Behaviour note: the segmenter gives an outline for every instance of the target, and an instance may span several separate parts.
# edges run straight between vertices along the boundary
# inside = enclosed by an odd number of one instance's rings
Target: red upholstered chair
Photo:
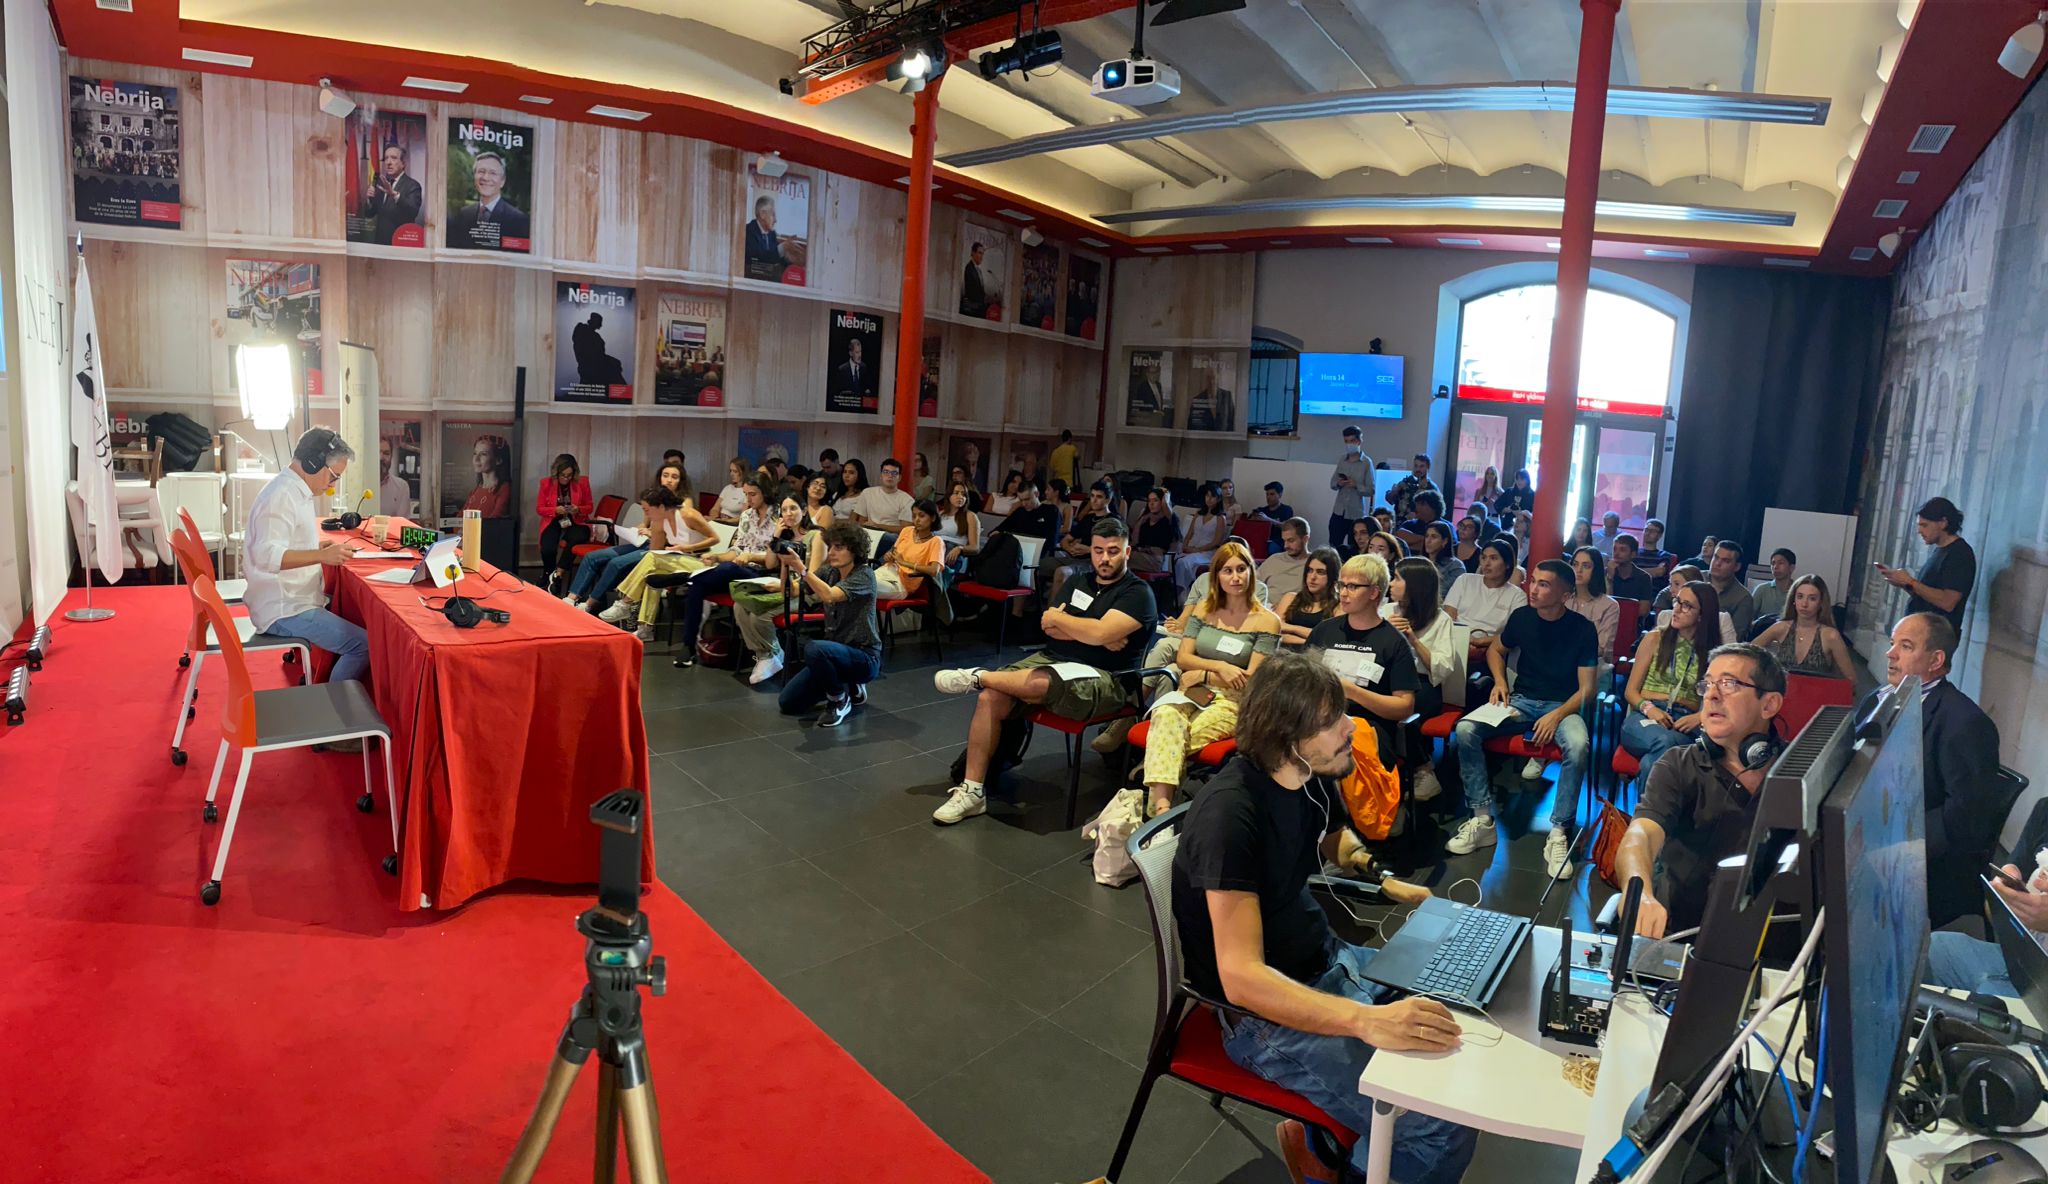
[[[628,503],[624,497],[617,495],[605,495],[599,500],[591,520],[591,524],[615,525]],[[574,545],[569,549],[571,557],[578,562],[586,555],[606,547],[611,544],[593,542]]]
[[[1271,521],[1263,518],[1241,517],[1231,525],[1230,534],[1244,540],[1255,562],[1268,556],[1272,551],[1277,534]]]
[[[1030,597],[1034,590],[1028,585],[1011,588],[1000,588],[970,580],[961,580],[954,585],[953,590],[957,594],[997,605],[998,626],[997,653],[999,657],[1004,647],[1007,623],[1010,613],[1010,602]]]
[[[1237,744],[1234,737],[1227,737],[1207,744],[1196,752],[1189,755],[1190,760],[1206,766],[1221,767],[1236,750]],[[1149,736],[1149,719],[1135,725],[1127,735],[1127,743],[1137,750],[1144,750]]]
[[[1830,705],[1851,706],[1855,704],[1854,686],[1849,680],[1836,677],[1791,673],[1787,677],[1787,687],[1779,717],[1779,734],[1788,741],[1797,735],[1811,720],[1821,707]]]
[[[1066,826],[1070,829],[1075,825],[1080,771],[1081,737],[1091,728],[1105,725],[1137,714],[1136,707],[1128,703],[1108,713],[1085,721],[1072,720],[1055,714],[1043,708],[1032,708],[1026,717],[1032,725],[1045,727],[1062,734],[1069,772],[1069,785],[1067,797]]]
[[[1199,993],[1184,980],[1172,905],[1172,864],[1187,806],[1181,805],[1140,827],[1127,842],[1127,849],[1139,869],[1148,904],[1158,972],[1157,1007],[1154,1032],[1140,1081],[1105,1179],[1114,1184],[1125,1166],[1152,1089],[1161,1077],[1179,1078],[1219,1098],[1228,1096],[1280,1116],[1299,1120],[1310,1129],[1317,1151],[1329,1162],[1342,1162],[1359,1136],[1299,1095],[1281,1088],[1232,1062],[1225,1053],[1217,1011],[1244,1017],[1244,1011]]]
[[[709,518],[715,509],[718,501],[718,494],[710,492],[698,492],[696,497],[697,508],[702,515]]]

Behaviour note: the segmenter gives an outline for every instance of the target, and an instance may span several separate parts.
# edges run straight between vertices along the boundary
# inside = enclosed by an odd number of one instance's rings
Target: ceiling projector
[[[1160,102],[1179,95],[1181,87],[1179,71],[1173,67],[1150,59],[1135,57],[1106,61],[1098,68],[1091,81],[1092,92],[1096,97],[1129,105],[1140,106]]]

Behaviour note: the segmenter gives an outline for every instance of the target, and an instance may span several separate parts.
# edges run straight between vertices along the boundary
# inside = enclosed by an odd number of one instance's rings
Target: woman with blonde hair
[[[1233,539],[1218,547],[1211,562],[1208,595],[1192,609],[1174,664],[1181,670],[1179,694],[1165,697],[1151,712],[1152,725],[1146,747],[1143,777],[1148,790],[1148,816],[1155,816],[1170,808],[1183,776],[1187,754],[1235,734],[1238,702],[1252,672],[1280,647],[1281,619],[1262,603],[1256,590],[1256,573],[1249,552]]]

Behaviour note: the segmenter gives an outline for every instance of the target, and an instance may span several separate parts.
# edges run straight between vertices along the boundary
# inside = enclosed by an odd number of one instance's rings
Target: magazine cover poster
[[[1007,237],[1000,232],[969,223],[962,223],[960,241],[963,269],[958,310],[961,316],[999,322],[1003,320],[1006,303],[1004,287],[1007,277]]]
[[[79,222],[178,229],[182,226],[179,91],[174,87],[73,77],[69,79],[74,216]]]
[[[230,258],[226,264],[226,341],[228,348],[230,393],[239,391],[236,351],[242,345],[282,341],[294,346],[293,367],[301,379],[301,392],[314,396],[323,394],[321,311],[321,268],[319,264]]]
[[[1136,349],[1129,351],[1126,413],[1126,427],[1168,428],[1173,426],[1174,410],[1171,384],[1172,354],[1169,350]]]
[[[993,451],[991,438],[983,435],[953,435],[948,438],[946,480],[939,486],[941,493],[949,493],[956,469],[962,471],[977,491],[988,491],[990,478],[989,466]]]
[[[359,104],[345,121],[347,161],[344,199],[348,242],[417,248],[425,246],[424,217],[424,186],[428,127],[424,114],[378,109],[370,104]]]
[[[589,282],[556,280],[554,401],[629,404],[633,401],[633,373],[636,355],[636,291],[632,287]]]
[[[872,415],[878,412],[883,318],[875,314],[831,308],[828,336],[826,411]]]
[[[740,428],[737,434],[737,456],[742,459],[750,474],[772,457],[782,459],[787,465],[798,456],[798,429],[793,428],[749,426]]]
[[[423,422],[417,419],[381,417],[379,424],[378,461],[379,467],[377,513],[392,516],[401,516],[418,520],[420,491],[423,478]]]
[[[516,468],[512,445],[513,424],[506,422],[442,422],[440,429],[439,503],[441,519],[459,519],[465,510],[476,508],[485,519],[513,517],[518,511]]]
[[[1065,313],[1065,332],[1069,336],[1091,341],[1096,339],[1098,310],[1101,293],[1102,265],[1099,261],[1076,254],[1069,256]]]
[[[475,117],[449,119],[446,230],[446,247],[527,254],[532,252],[531,228],[534,128]]]
[[[1189,354],[1191,389],[1188,396],[1187,430],[1191,432],[1235,432],[1238,425],[1235,398],[1235,354],[1227,351],[1202,351]]]
[[[725,407],[724,388],[726,303],[719,298],[680,293],[661,293],[658,299],[656,369],[653,397],[658,405]]]
[[[922,344],[922,353],[918,413],[921,418],[937,418],[939,413],[939,392],[942,351],[942,338],[934,333],[925,337]]]
[[[744,213],[746,220],[742,228],[743,276],[750,279],[805,287],[810,209],[811,177],[791,171],[772,178],[758,171],[758,158],[752,158],[747,167]]]
[[[1018,324],[1050,332],[1057,330],[1055,319],[1060,267],[1060,251],[1051,243],[1041,243],[1036,246],[1023,246],[1020,257],[1021,288],[1018,304]]]

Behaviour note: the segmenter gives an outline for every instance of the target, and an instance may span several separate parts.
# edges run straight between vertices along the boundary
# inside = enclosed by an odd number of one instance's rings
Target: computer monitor
[[[1928,940],[1920,687],[1910,679],[1882,706],[1881,734],[1860,742],[1820,809],[1818,895],[1826,914],[1822,945],[1827,1003],[1823,1034],[1828,1049],[1820,1074],[1833,1100],[1835,1180],[1840,1184],[1869,1184],[1881,1178],[1891,1108],[1903,1070],[1906,1036]]]

